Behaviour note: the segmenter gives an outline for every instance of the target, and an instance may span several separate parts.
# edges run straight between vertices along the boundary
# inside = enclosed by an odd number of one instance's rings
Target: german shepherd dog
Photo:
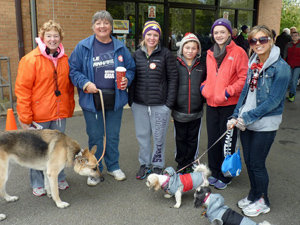
[[[88,148],[83,150],[82,151],[78,143],[60,131],[44,129],[45,130],[28,130],[6,131],[0,133],[0,196],[4,198],[7,202],[13,202],[18,200],[18,196],[11,196],[7,194],[5,189],[8,176],[8,172],[9,162],[12,161],[22,166],[43,171],[44,175],[44,181],[45,189],[49,198],[52,197],[58,208],[65,208],[69,206],[69,203],[60,200],[58,188],[58,175],[65,166],[74,166],[74,171],[80,175],[93,177],[103,179],[102,175],[99,170],[97,160],[94,155],[97,149],[95,145],[90,152]]]

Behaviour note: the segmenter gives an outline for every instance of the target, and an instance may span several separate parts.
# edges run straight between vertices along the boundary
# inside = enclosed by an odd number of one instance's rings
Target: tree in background
[[[289,28],[293,26],[298,27],[296,28],[300,29],[300,1],[298,0],[283,0],[282,5],[281,22],[280,27],[280,31],[281,33],[284,28]]]

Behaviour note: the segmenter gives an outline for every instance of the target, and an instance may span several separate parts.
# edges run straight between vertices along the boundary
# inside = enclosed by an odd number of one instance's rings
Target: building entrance
[[[238,2],[247,2],[248,5],[246,9],[238,8],[234,9],[231,4],[230,8],[226,5],[226,1],[215,1],[219,3],[214,6],[215,0],[205,0],[201,1],[191,0],[185,2],[181,0],[157,0],[153,3],[151,0],[145,1],[138,1],[134,0],[130,1],[113,1],[107,0],[106,5],[114,20],[129,20],[129,34],[113,34],[125,43],[130,52],[134,52],[137,48],[142,40],[142,32],[145,21],[154,20],[161,24],[162,32],[161,42],[166,47],[168,47],[175,55],[178,48],[175,44],[181,40],[185,33],[190,32],[195,33],[198,37],[201,43],[203,52],[211,47],[210,30],[215,19],[226,16],[231,22],[233,26],[237,25],[246,24],[251,27],[254,22],[253,15],[255,11],[253,8],[254,7],[253,0],[241,0]]]

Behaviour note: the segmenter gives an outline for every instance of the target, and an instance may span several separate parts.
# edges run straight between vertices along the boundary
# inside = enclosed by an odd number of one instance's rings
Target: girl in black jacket
[[[187,33],[180,43],[177,43],[180,47],[177,53],[177,61],[176,63],[179,75],[178,94],[175,104],[172,111],[172,115],[174,119],[176,148],[176,154],[175,159],[178,164],[177,170],[182,169],[181,173],[192,172],[192,163],[196,158],[198,154],[199,138],[200,140],[201,123],[203,112],[204,99],[200,91],[200,85],[206,78],[206,65],[205,60],[200,60],[201,52],[201,46],[197,37],[191,33]]]
[[[141,48],[135,52],[134,57],[136,64],[136,74],[133,82],[129,90],[129,104],[132,110],[135,123],[136,136],[140,146],[139,157],[140,167],[136,177],[138,179],[144,179],[147,174],[151,172],[151,166],[154,173],[160,174],[165,164],[165,147],[166,135],[170,118],[170,113],[177,96],[178,75],[174,57],[168,49],[160,45],[159,40],[161,33],[161,27],[156,21],[149,21],[145,23],[143,31],[143,40],[141,44]],[[153,152],[151,148],[151,134],[153,137]]]

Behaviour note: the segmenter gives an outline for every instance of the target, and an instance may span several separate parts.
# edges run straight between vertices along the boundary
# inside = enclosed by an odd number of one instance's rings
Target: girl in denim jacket
[[[231,119],[228,121],[227,126],[230,129],[235,126],[243,131],[240,135],[243,148],[244,160],[246,165],[251,186],[249,194],[244,198],[238,202],[238,205],[246,216],[257,216],[262,213],[268,213],[270,210],[270,205],[268,197],[268,188],[269,178],[265,163],[266,159],[276,135],[276,133],[282,120],[283,107],[285,98],[285,95],[291,75],[289,66],[280,56],[280,49],[274,45],[273,36],[271,31],[267,26],[259,25],[252,28],[248,37],[249,44],[254,53],[249,60],[248,66],[249,66],[246,83],[243,89],[238,102]]]

